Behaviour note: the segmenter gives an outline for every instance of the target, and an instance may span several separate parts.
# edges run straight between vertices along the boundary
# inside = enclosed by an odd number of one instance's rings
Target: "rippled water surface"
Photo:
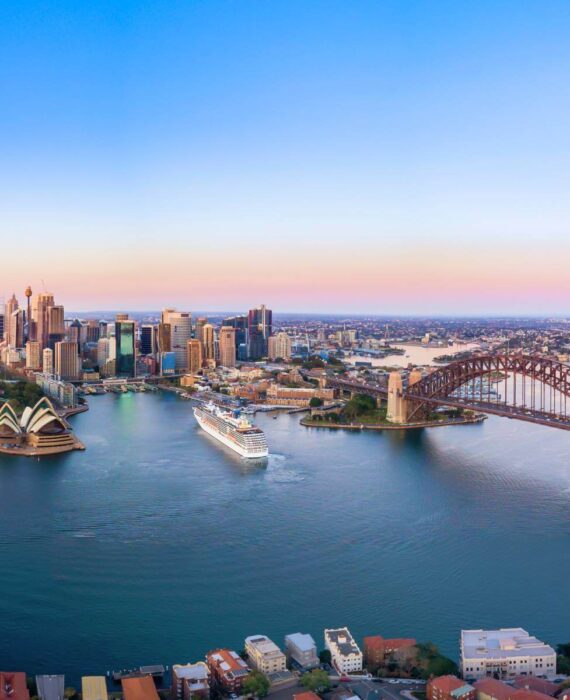
[[[189,404],[169,395],[130,395],[91,397],[90,411],[72,420],[87,450],[39,462],[0,457],[0,663],[4,668],[40,672],[65,672],[73,683],[80,675],[147,663],[194,661],[215,645],[242,647],[246,634],[267,633],[279,643],[287,632],[308,631],[321,643],[323,627],[348,624],[359,638],[365,634],[410,635],[435,642],[455,658],[460,628],[522,625],[553,644],[570,639],[568,584],[570,577],[570,433],[493,417],[480,425],[400,433],[352,433],[303,429],[297,416],[258,416],[257,423],[266,431],[272,454],[264,465],[248,464],[196,428]]]

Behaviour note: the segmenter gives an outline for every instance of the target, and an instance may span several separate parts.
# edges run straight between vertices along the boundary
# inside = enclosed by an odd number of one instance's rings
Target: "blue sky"
[[[570,4],[566,2],[395,2],[282,0],[130,2],[16,2],[0,6],[0,145],[3,165],[0,175],[0,227],[4,253],[14,262],[1,275],[0,294],[41,280],[74,308],[107,307],[118,296],[134,309],[169,303],[204,308],[234,308],[264,301],[284,310],[306,310],[327,311],[474,313],[497,312],[569,313],[570,285],[563,260],[570,254],[569,213]],[[398,269],[401,286],[381,282],[387,265]]]

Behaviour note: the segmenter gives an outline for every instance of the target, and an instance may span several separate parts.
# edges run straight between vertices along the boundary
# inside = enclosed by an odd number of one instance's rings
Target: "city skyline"
[[[439,3],[253,2],[230,7],[221,1],[186,4],[159,1],[92,4],[49,3],[40,10],[30,1],[0,8],[0,40],[3,62],[11,67],[0,78],[4,101],[0,199],[4,265],[0,287],[8,295],[21,279],[42,279],[76,310],[120,304],[133,310],[176,305],[211,309],[246,308],[257,298],[287,311],[411,314],[569,314],[570,286],[564,263],[570,253],[568,184],[570,139],[566,126],[570,20],[565,3]]]

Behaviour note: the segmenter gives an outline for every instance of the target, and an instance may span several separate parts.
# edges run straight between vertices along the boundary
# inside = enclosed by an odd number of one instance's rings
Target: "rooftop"
[[[128,678],[122,680],[122,685],[124,700],[159,700],[159,698],[153,678],[147,675],[142,677]]]
[[[64,675],[36,675],[36,683],[39,697],[43,700],[62,700],[64,693]]]
[[[332,629],[325,629],[325,636],[329,641],[329,643],[334,644],[338,650],[343,656],[347,656],[351,654],[359,654],[360,650],[347,627],[342,628]]]
[[[27,688],[25,672],[0,672],[0,700],[29,700],[29,693]]]
[[[473,685],[478,692],[482,692],[491,696],[497,700],[510,700],[510,697],[513,691],[510,686],[498,680],[491,678],[484,678],[474,683]]]
[[[314,640],[310,634],[300,633],[293,633],[286,636],[285,640],[289,640],[301,651],[310,651],[316,648],[316,644]],[[297,695],[300,696],[305,694],[302,693]]]
[[[467,686],[464,681],[453,675],[448,675],[435,678],[430,682],[432,686],[445,693],[454,693],[454,692],[464,688],[472,689],[472,686]],[[463,691],[467,693],[467,690]]]
[[[223,674],[230,678],[234,678],[247,675],[250,671],[246,663],[235,651],[227,649],[219,649],[211,651],[207,655],[207,660],[208,664],[212,665],[221,670]]]
[[[255,636],[250,636],[245,639],[246,646],[251,646],[258,650],[262,655],[281,655],[282,653],[278,646],[274,642],[264,635],[253,635]]]
[[[462,630],[461,637],[462,657],[471,659],[502,658],[526,656],[554,655],[553,649],[535,637],[529,635],[527,631],[522,628],[503,628],[495,630]]]
[[[105,676],[82,676],[82,696],[83,700],[108,700],[108,694]]]

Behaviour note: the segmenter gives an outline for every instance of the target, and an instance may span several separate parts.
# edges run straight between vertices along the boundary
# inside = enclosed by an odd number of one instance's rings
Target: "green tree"
[[[310,400],[309,405],[310,407],[315,408],[319,407],[323,405],[323,401],[320,397],[313,396]]]
[[[303,675],[301,679],[301,685],[306,689],[314,692],[323,691],[329,688],[330,684],[328,674],[322,669],[315,669],[310,672]]]
[[[254,670],[245,680],[243,684],[243,694],[255,696],[259,698],[267,697],[271,685],[269,679],[261,672]]]
[[[343,413],[352,420],[359,416],[370,412],[376,410],[376,401],[370,396],[363,394],[357,394],[345,405]]]

